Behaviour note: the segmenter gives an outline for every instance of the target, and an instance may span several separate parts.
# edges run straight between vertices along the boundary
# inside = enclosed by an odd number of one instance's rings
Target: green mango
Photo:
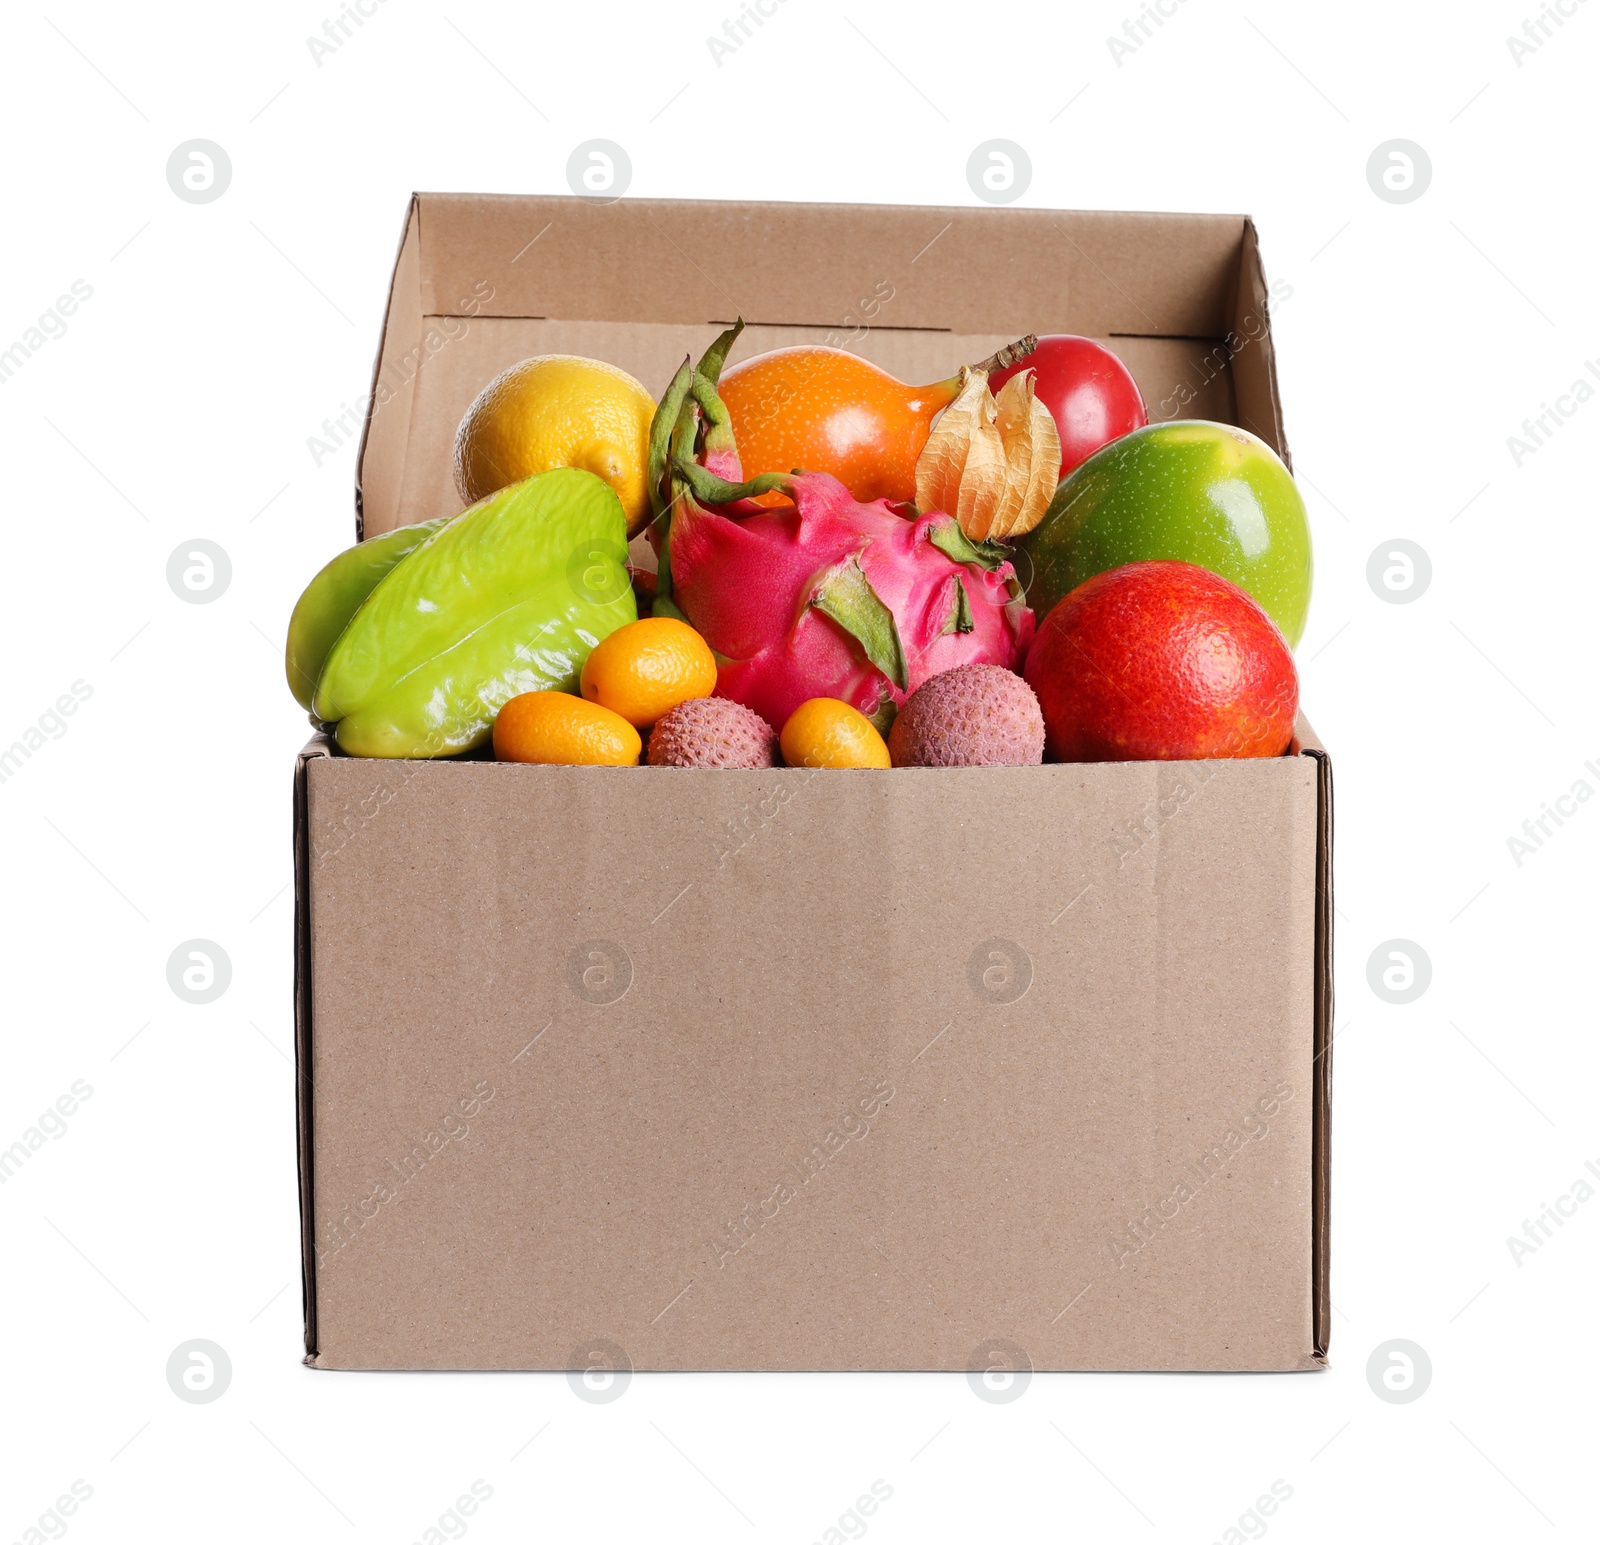
[[[418,546],[377,584],[333,646],[323,667],[312,707],[318,719],[335,724],[336,741],[350,755],[424,759],[467,752],[489,739],[497,712],[511,697],[534,690],[576,690],[582,666],[593,646],[638,615],[626,565],[626,519],[620,499],[607,483],[587,471],[562,467],[513,484],[464,511]]]
[[[1286,466],[1261,439],[1240,428],[1198,419],[1152,424],[1111,441],[1062,480],[1039,526],[1021,540],[1017,569],[1027,577],[1027,598],[1041,625],[1052,607],[1076,587],[1100,572],[1141,560],[1180,560],[1210,570],[1237,584],[1267,612],[1292,648],[1303,634],[1311,597],[1313,567],[1311,538],[1305,505]]]
[[[452,518],[442,518],[399,528],[346,549],[327,564],[306,587],[291,616],[285,654],[286,673],[292,693],[301,706],[310,711],[321,670],[330,650],[364,600],[397,563]]]

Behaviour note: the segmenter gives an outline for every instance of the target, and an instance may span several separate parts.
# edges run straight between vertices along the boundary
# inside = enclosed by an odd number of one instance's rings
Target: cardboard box
[[[1327,756],[1305,725],[1284,759],[841,773],[562,768],[348,759],[319,737],[301,755],[296,782],[298,1087],[307,1363],[330,1368],[988,1369],[1310,1369],[1327,1356],[1332,787]],[[1244,424],[1286,455],[1255,230],[1241,217],[431,196],[414,199],[397,261],[359,472],[358,516],[367,535],[454,509],[450,449],[459,415],[492,374],[533,352],[570,351],[613,360],[656,390],[736,312],[751,322],[735,355],[829,335],[908,379],[935,379],[1027,331],[1079,331],[1107,339],[1137,375],[1155,417],[1210,417]]]

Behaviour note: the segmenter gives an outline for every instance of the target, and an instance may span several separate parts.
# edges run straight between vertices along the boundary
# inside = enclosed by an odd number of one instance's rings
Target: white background
[[[792,0],[720,66],[706,45],[734,4],[432,7],[390,0],[319,66],[305,42],[331,13],[317,5],[59,5],[6,20],[0,348],[82,279],[94,294],[0,389],[5,481],[3,744],[23,735],[76,680],[93,695],[0,789],[8,968],[0,1147],[82,1078],[94,1093],[0,1190],[7,1370],[0,1402],[0,1541],[17,1541],[77,1478],[94,1494],[66,1523],[78,1540],[417,1541],[475,1478],[494,1488],[467,1531],[482,1542],[572,1537],[818,1541],[876,1478],[894,1495],[866,1524],[882,1542],[979,1537],[1219,1541],[1276,1479],[1294,1494],[1264,1525],[1277,1540],[1591,1538],[1599,1196],[1518,1266],[1505,1241],[1597,1161],[1593,865],[1600,805],[1588,803],[1518,866],[1506,840],[1600,761],[1593,697],[1597,404],[1585,404],[1519,468],[1506,442],[1600,357],[1593,186],[1600,4],[1587,4],[1519,65],[1506,44],[1529,10],[1514,4],[1306,6],[1190,0],[1118,65],[1106,44],[1137,4],[955,6]],[[1020,1400],[988,1405],[959,1377],[638,1377],[614,1404],[580,1402],[561,1376],[353,1376],[302,1369],[291,1079],[290,769],[306,728],[281,679],[284,621],[303,581],[351,536],[353,450],[314,465],[306,440],[366,387],[405,199],[413,189],[562,192],[570,149],[595,136],[627,147],[636,195],[971,204],[966,158],[983,139],[1013,139],[1033,160],[1025,206],[1253,212],[1271,276],[1293,287],[1273,315],[1289,434],[1316,528],[1318,588],[1300,659],[1307,710],[1334,754],[1338,789],[1338,1041],[1332,1370],[1316,1377],[1037,1376]],[[233,962],[229,991],[205,1008],[179,1002],[165,980],[168,954],[194,936],[220,942]],[[201,1336],[227,1349],[233,1382],[214,1404],[180,1402],[166,1384],[168,1353]],[[166,584],[168,554],[198,536],[228,552],[232,584],[214,605],[185,605]],[[1368,955],[1393,937],[1420,943],[1434,967],[1425,996],[1395,1007],[1368,988]],[[173,147],[200,137],[227,149],[233,181],[214,203],[181,202],[164,175]],[[1397,1336],[1426,1348],[1433,1382],[1414,1403],[1386,1404],[1368,1387],[1368,1354]],[[1393,137],[1423,145],[1434,170],[1424,197],[1392,205],[1368,187],[1368,155]],[[1394,537],[1419,543],[1433,563],[1426,594],[1391,605],[1367,584],[1368,555]]]

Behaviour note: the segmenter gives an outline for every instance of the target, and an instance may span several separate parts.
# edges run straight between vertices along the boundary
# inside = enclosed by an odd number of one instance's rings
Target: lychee
[[[963,664],[932,677],[913,693],[898,715],[888,741],[894,766],[932,766],[1037,765],[1043,760],[1045,729],[1039,702],[1032,688],[1016,673],[994,664]]]
[[[653,766],[740,768],[773,768],[778,735],[755,711],[723,697],[689,699],[672,708],[657,722],[650,735],[647,761]]]

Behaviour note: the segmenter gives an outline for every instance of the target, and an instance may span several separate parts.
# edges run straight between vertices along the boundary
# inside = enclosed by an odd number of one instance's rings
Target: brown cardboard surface
[[[475,395],[499,370],[535,352],[577,352],[607,359],[660,393],[685,353],[701,353],[714,329],[741,313],[750,325],[731,358],[794,342],[824,340],[855,350],[907,380],[939,380],[1026,332],[1077,331],[1111,343],[1133,371],[1154,417],[1209,417],[1245,423],[1282,450],[1264,291],[1253,227],[1243,217],[1018,210],[633,200],[597,205],[579,199],[435,194],[414,199],[398,258],[358,477],[358,529],[367,536],[457,509],[450,471],[454,428]]]
[[[1015,1342],[1037,1368],[1293,1368],[1311,1366],[1317,765],[1310,757],[1266,761],[847,774],[687,772],[311,760],[308,773],[316,1329],[314,1362],[329,1367],[566,1367],[588,1341],[615,1342],[638,1368],[959,1368],[990,1337]],[[997,821],[985,812],[1027,808],[1029,821]]]
[[[1302,1369],[1327,1354],[1332,1005],[1331,777],[1327,755],[1302,719],[1292,755],[1273,761],[850,773],[573,769],[349,760],[319,738],[303,753],[296,779],[296,1015],[307,1361],[321,1368],[549,1368],[583,1366],[599,1340],[640,1368],[967,1368],[998,1340],[1037,1368]],[[1154,415],[1243,422],[1286,455],[1257,233],[1245,218],[419,195],[407,213],[358,476],[367,535],[455,508],[449,453],[459,413],[494,372],[534,351],[587,352],[627,367],[654,389],[737,311],[751,322],[739,353],[814,337],[853,347],[906,379],[934,379],[1027,330],[1085,332],[1110,342],[1136,374]]]
[[[1215,350],[1202,361],[1200,376],[1208,378],[1215,372],[1226,373],[1233,381],[1237,408],[1231,420],[1261,437],[1292,467],[1292,458],[1284,435],[1269,317],[1269,293],[1254,222],[1245,222],[1237,284],[1227,337],[1219,350]],[[1194,402],[1183,404],[1177,417],[1209,417]]]
[[[491,315],[613,320],[636,318],[696,324],[741,311],[750,322],[840,327],[881,280],[894,286],[887,326],[969,331],[991,328],[1014,335],[1050,328],[1070,314],[1083,331],[1182,336],[1219,336],[1231,322],[1232,270],[1244,222],[1241,216],[626,199],[608,203],[561,197],[419,194],[424,255],[423,307],[430,314],[447,313],[483,279],[495,286]]]
[[[417,369],[426,356],[421,346],[424,324],[421,299],[421,254],[418,211],[415,201],[409,209],[391,283],[373,388],[358,459],[356,494],[358,539],[364,534],[364,508],[369,501],[377,512],[393,512],[402,505],[401,481],[405,468],[416,391]],[[369,534],[375,535],[405,521],[388,516],[388,524],[377,524]]]

